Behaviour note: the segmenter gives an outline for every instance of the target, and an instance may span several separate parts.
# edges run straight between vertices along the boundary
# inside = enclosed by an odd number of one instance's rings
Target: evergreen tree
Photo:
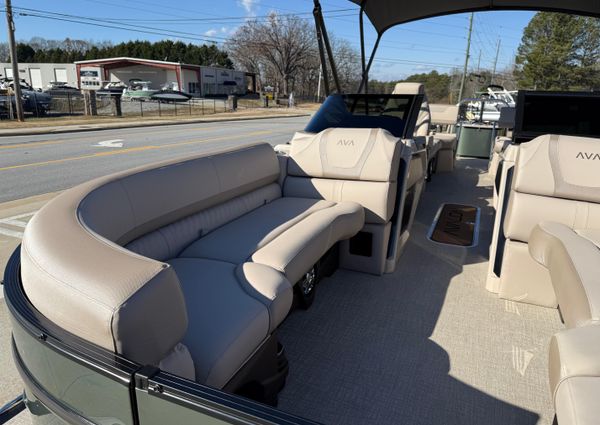
[[[226,52],[220,49],[215,45],[200,45],[178,41],[164,40],[153,43],[139,40],[125,42],[114,45],[106,42],[102,43],[94,43],[82,40],[66,39],[62,41],[46,40],[37,37],[28,43],[22,42],[17,44],[17,55],[19,62],[30,63],[42,63],[46,62],[57,63],[70,63],[80,60],[90,60],[124,56],[145,59],[162,60],[200,65],[212,65],[229,68],[233,68],[233,64]],[[0,43],[0,61],[9,62],[8,48],[4,43]]]
[[[532,19],[524,31],[516,59],[516,72],[520,87],[541,90],[565,90],[598,87],[598,61],[600,57],[600,25],[597,19],[557,13],[539,12]]]

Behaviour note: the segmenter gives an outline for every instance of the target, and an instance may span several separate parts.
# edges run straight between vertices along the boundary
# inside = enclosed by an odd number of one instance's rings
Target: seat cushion
[[[179,257],[184,258],[205,258],[225,261],[235,264],[244,263],[254,252],[262,247],[299,221],[316,211],[333,206],[334,202],[316,199],[290,198],[279,198],[242,216],[211,232],[194,242],[181,253]]]
[[[252,261],[270,266],[283,273],[293,285],[337,242],[354,236],[364,226],[364,210],[359,204],[352,202],[341,202],[329,208],[323,209],[308,216],[283,233],[252,255]]]
[[[339,202],[356,202],[363,206],[365,213],[365,222],[375,224],[385,224],[392,218],[396,204],[397,182],[382,182],[358,181],[312,178],[307,178],[288,176],[283,187],[284,197],[293,197],[323,199]],[[411,164],[411,176],[419,178],[418,172],[412,173],[412,167],[415,162]]]
[[[175,271],[180,281],[188,312],[188,329],[183,341],[190,351],[195,367],[196,381],[218,388],[223,388],[269,335],[269,313],[265,305],[248,294],[243,288],[236,277],[236,266],[228,263],[213,260],[189,259],[171,259],[169,263]]]
[[[600,406],[598,402],[598,396],[600,389],[600,326],[586,326],[581,328],[564,330],[554,335],[550,341],[549,360],[549,381],[558,420],[560,424],[597,424],[600,416]]]
[[[600,323],[600,259],[600,250],[592,241],[579,235],[566,225],[550,222],[542,222],[535,227],[530,237],[529,250],[533,258],[549,270],[552,282],[564,320],[567,326],[574,327]]]
[[[457,139],[456,134],[450,133],[435,133],[433,137],[441,142],[441,149],[444,150],[454,150],[456,147]]]

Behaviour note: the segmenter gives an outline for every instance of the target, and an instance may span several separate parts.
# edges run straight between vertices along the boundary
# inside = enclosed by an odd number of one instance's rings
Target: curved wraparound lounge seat
[[[554,335],[550,343],[549,366],[549,381],[558,421],[561,425],[578,424],[582,425],[597,423],[600,416],[600,406],[597,401],[600,390],[600,252],[598,245],[598,230],[588,230],[576,231],[563,224],[552,222],[542,222],[535,226],[530,236],[529,250],[533,258],[543,266],[548,269],[564,321],[568,328]]]
[[[395,196],[401,158],[410,157],[409,148],[384,130],[354,131],[352,147],[338,145],[336,141],[347,134],[342,130],[328,130],[324,150],[312,150],[310,142],[282,161],[269,145],[264,144],[139,168],[97,179],[63,192],[36,214],[25,231],[21,252],[23,288],[34,306],[57,325],[82,338],[140,363],[160,366],[163,370],[216,387],[231,389],[232,382],[241,383],[239,377],[252,357],[262,350],[291,309],[293,285],[338,241],[350,238],[368,223],[388,223],[397,205]],[[309,190],[314,180],[332,187],[333,193]]]

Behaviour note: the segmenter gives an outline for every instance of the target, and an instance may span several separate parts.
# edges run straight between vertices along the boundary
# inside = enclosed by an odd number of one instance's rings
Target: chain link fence
[[[245,110],[271,108],[283,108],[288,107],[288,98],[283,98],[266,100],[258,97],[243,97],[235,99],[231,98],[193,98],[184,102],[168,102],[149,99],[142,100],[121,98],[121,117],[156,117],[199,116],[230,112],[237,110]],[[43,93],[30,95],[28,99],[23,100],[24,109],[27,117],[55,117],[80,116],[85,115],[85,105],[84,96],[79,92],[74,91],[61,94],[47,95]],[[109,96],[96,96],[96,110],[98,116],[114,116],[118,115],[114,99]],[[14,109],[15,103],[14,96],[0,95],[0,119],[14,119]],[[295,98],[295,105],[311,101],[307,99]]]
[[[137,100],[121,100],[121,115],[125,117],[141,117],[198,116],[228,112],[232,110],[226,99],[193,98],[188,101],[182,102],[170,102],[150,100],[141,101]],[[44,104],[40,102],[23,102],[25,112],[27,117],[59,117],[85,115],[85,104],[83,95],[74,92],[63,95],[53,95],[51,101]],[[117,116],[114,100],[107,96],[96,96],[96,108],[98,116]],[[0,101],[0,119],[14,119],[15,100],[13,96],[1,96]]]

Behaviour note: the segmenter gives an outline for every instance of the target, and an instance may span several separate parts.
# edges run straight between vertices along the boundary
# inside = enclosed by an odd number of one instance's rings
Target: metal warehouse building
[[[75,87],[77,86],[77,74],[75,65],[68,63],[19,63],[19,79],[24,79],[33,87],[37,89],[45,89],[49,87],[50,82],[63,82]],[[0,63],[1,71],[0,69],[1,77],[13,78],[11,63]]]
[[[214,95],[223,95],[235,93],[240,94],[246,94],[249,89],[255,91],[255,75],[244,72],[224,68],[203,66],[173,62],[123,57],[81,61],[75,62],[78,84],[80,88],[82,75],[97,75],[102,81],[121,82],[128,85],[131,80],[149,81],[154,89],[169,83],[177,83],[180,90],[199,96]]]
[[[19,63],[19,79],[24,79],[36,89],[47,89],[51,82],[62,82],[75,87],[82,88],[82,75],[97,75],[98,88],[109,81],[127,84],[133,79],[151,82],[152,87],[158,89],[168,83],[177,83],[181,90],[197,96],[239,94],[245,94],[250,90],[256,93],[256,78],[255,74],[218,67],[202,66],[173,62],[123,57],[81,61],[73,63]],[[0,73],[2,77],[13,78],[11,63],[0,63]]]

